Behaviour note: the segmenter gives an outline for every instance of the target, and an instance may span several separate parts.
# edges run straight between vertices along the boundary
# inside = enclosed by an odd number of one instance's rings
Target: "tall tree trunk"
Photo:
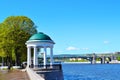
[[[16,62],[16,66],[20,66],[20,54],[18,53],[18,49],[20,48],[16,48],[15,50]]]
[[[7,56],[7,60],[8,70],[10,70],[12,66],[12,60],[11,56]]]
[[[4,66],[4,57],[2,57],[2,66]]]

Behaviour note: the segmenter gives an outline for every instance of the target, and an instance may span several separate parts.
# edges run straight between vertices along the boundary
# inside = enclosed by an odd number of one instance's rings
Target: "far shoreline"
[[[64,63],[68,63],[73,64],[77,63],[84,64],[91,64],[91,62],[61,62]]]
[[[61,63],[72,64],[91,64],[91,62],[63,62]],[[116,61],[118,62],[114,62],[104,63],[107,64],[120,64],[120,61]],[[99,61],[97,61],[96,64],[101,64],[101,62]]]

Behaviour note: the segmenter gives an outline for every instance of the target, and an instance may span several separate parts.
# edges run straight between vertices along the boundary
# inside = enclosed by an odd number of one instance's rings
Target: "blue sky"
[[[0,22],[2,22],[6,17],[11,16],[18,16],[23,15],[28,17],[32,19],[34,23],[38,26],[37,29],[39,32],[43,32],[49,35],[56,43],[54,47],[54,54],[76,54],[97,53],[113,52],[120,51],[120,1],[118,0],[1,0],[0,3]]]

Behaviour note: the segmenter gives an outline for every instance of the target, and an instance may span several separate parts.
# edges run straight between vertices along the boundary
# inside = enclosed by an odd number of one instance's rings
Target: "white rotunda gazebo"
[[[49,53],[50,57],[50,65],[52,65],[54,61],[53,60],[53,48],[55,43],[54,42],[49,36],[41,32],[40,32],[36,34],[35,34],[29,38],[30,39],[26,42],[27,48],[27,67],[31,66],[32,63],[35,68],[38,64],[38,55],[42,54],[43,56],[43,65],[46,66],[47,64],[47,53],[48,55],[47,50]],[[33,52],[33,60],[32,58],[31,54],[32,55]],[[49,47],[49,51],[48,50]]]

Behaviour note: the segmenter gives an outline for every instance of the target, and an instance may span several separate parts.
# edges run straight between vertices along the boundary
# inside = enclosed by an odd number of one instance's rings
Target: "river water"
[[[63,70],[64,80],[120,80],[120,64],[87,64],[73,63],[63,63],[62,66]]]

